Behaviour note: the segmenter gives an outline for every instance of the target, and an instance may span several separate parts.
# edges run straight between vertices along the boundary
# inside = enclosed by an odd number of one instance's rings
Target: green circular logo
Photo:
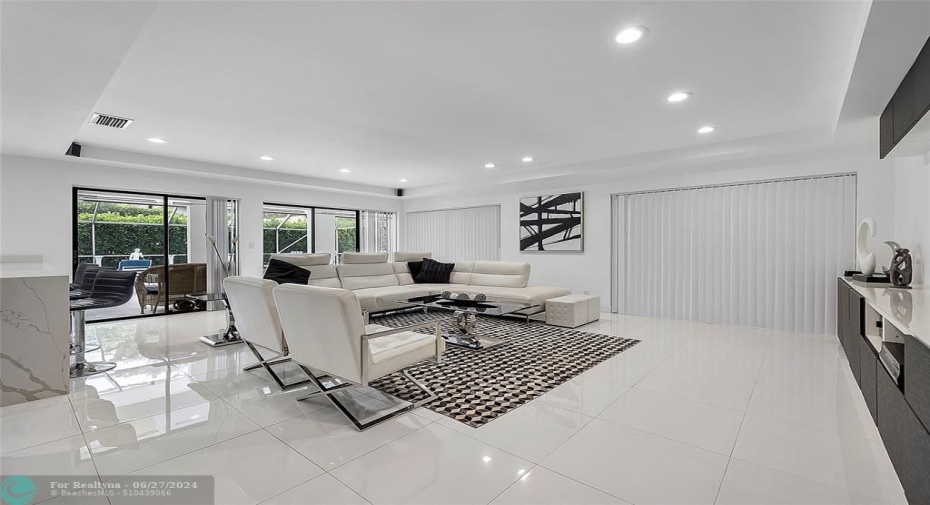
[[[35,499],[37,489],[35,483],[31,478],[24,476],[11,476],[4,479],[0,485],[0,496],[5,504],[16,505],[25,505],[31,502]]]

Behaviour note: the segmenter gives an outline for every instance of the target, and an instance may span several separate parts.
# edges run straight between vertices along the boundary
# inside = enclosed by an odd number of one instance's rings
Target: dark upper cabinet
[[[916,68],[912,68],[906,75],[895,94],[892,103],[893,111],[893,135],[894,143],[898,143],[916,122],[916,118],[918,113],[916,105]]]
[[[924,64],[914,67],[914,83],[915,88],[914,93],[914,97],[915,103],[918,108],[917,113],[917,120],[930,110],[930,40],[927,41],[918,59]],[[923,104],[923,110],[918,109],[920,104]]]
[[[923,116],[930,108],[930,39],[928,39],[914,62],[880,116],[879,145],[880,157],[884,158],[893,148]]]
[[[894,116],[893,112],[894,98],[887,105],[880,118],[879,142],[880,150],[880,158],[884,158],[891,150],[895,146],[894,131]]]

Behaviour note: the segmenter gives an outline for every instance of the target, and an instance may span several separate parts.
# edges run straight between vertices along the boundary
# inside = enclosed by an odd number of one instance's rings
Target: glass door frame
[[[206,204],[206,198],[197,196],[114,189],[96,188],[72,186],[72,278],[79,264],[79,197],[80,192],[89,192],[108,193],[124,195],[135,195],[147,197],[161,198],[164,251],[162,255],[165,267],[165,291],[170,294],[170,277],[168,273],[170,250],[170,237],[168,203],[169,199],[182,199],[202,201]],[[170,296],[165,296],[164,304],[164,312],[160,313],[154,312],[150,314],[145,313],[94,320],[93,322],[105,322],[170,315],[177,313],[170,310]]]

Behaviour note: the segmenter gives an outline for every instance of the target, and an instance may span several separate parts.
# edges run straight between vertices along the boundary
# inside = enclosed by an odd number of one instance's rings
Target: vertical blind
[[[361,211],[361,229],[360,234],[361,242],[359,250],[363,252],[392,252],[396,250],[396,213],[392,212],[372,211]]]
[[[835,335],[836,277],[855,263],[854,238],[856,219],[856,175],[843,175],[618,195],[614,207],[617,257],[614,261],[619,311],[625,314]]]
[[[413,212],[405,213],[405,227],[404,241],[406,251],[430,251],[434,258],[441,261],[500,260],[500,205]]]

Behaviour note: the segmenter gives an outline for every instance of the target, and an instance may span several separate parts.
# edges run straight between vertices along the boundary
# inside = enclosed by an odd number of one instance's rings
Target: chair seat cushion
[[[428,347],[432,348],[435,344],[435,336],[431,334],[426,334],[409,331],[399,333],[384,337],[373,339],[368,341],[371,352],[370,358],[371,362],[377,364],[398,356],[405,354],[422,347]],[[365,326],[366,335],[381,331],[390,330],[393,328],[375,324],[370,324]]]
[[[157,294],[158,292],[158,283],[156,282],[145,282],[144,285],[147,293],[152,294]]]

